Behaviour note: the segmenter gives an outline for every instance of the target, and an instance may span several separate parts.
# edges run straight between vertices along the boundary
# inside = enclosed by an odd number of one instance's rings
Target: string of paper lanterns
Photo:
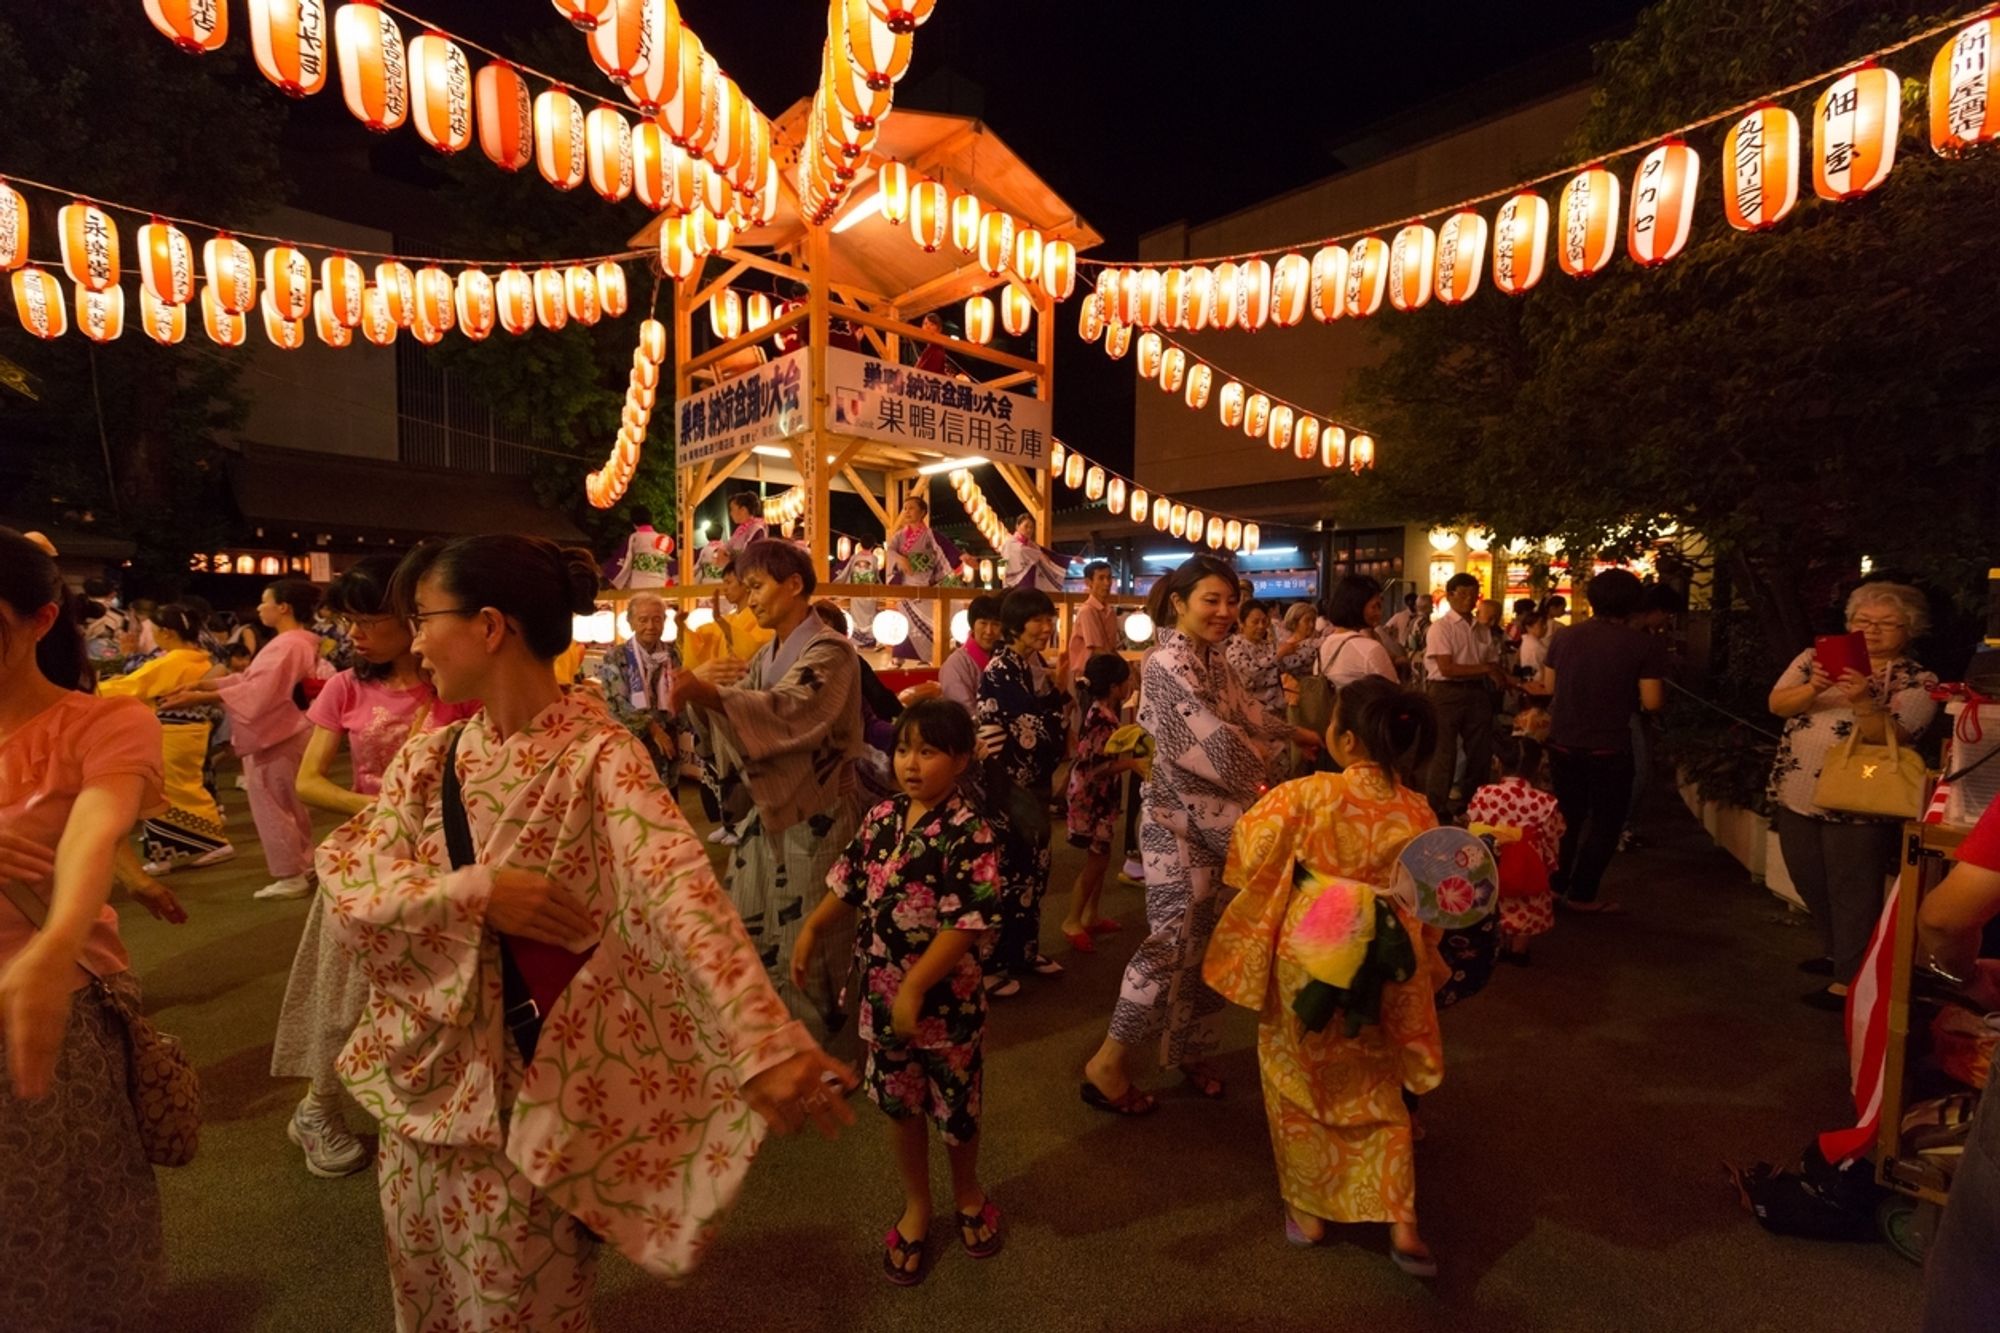
[[[948,478],[955,494],[981,536],[996,553],[1000,552],[1008,534],[1007,529],[987,499],[983,490],[968,468],[961,467],[951,471]],[[983,563],[989,571],[991,566],[989,561]],[[990,573],[982,581],[990,582]]]
[[[650,316],[641,324],[619,428],[614,445],[603,466],[587,475],[585,485],[587,498],[594,507],[604,510],[615,505],[626,493],[639,461],[657,397],[661,366],[667,351],[667,334],[663,323]]]
[[[999,302],[1003,328],[1017,337],[1030,329],[1035,305],[1031,291],[1037,286],[1054,302],[1066,301],[1076,288],[1077,254],[1072,241],[1044,236],[1040,230],[1019,224],[1010,213],[988,207],[971,192],[952,196],[942,182],[930,178],[912,184],[907,166],[890,160],[879,167],[876,206],[882,218],[893,226],[907,225],[913,243],[930,253],[949,243],[965,257],[975,256],[988,277],[1011,276]],[[978,295],[967,302],[966,323],[969,341],[986,342],[991,338],[993,302]],[[975,322],[983,325],[986,337],[973,337]],[[976,316],[974,302],[984,302]]]
[[[1933,59],[1928,88],[1930,145],[1940,157],[1955,158],[2000,136],[1995,64],[2000,22],[1991,7],[1911,35],[1848,65],[1829,70],[1652,139],[1427,213],[1340,234],[1304,248],[1283,247],[1196,260],[1103,263],[1093,290],[1100,309],[1086,320],[1130,328],[1198,331],[1295,326],[1309,313],[1320,323],[1374,315],[1386,300],[1397,311],[1463,303],[1475,294],[1490,258],[1492,285],[1508,296],[1526,293],[1542,280],[1552,240],[1557,268],[1571,277],[1589,277],[1609,266],[1620,246],[1642,268],[1664,264],[1681,252],[1691,234],[1701,172],[1700,154],[1687,140],[1696,131],[1727,124],[1719,160],[1724,215],[1736,231],[1774,227],[1793,211],[1799,197],[1801,137],[1798,117],[1777,100],[1824,83],[1813,104],[1808,164],[1813,192],[1830,203],[1857,199],[1883,186],[1893,166],[1900,122],[1902,80],[1880,60],[1943,33],[1952,34]],[[1638,154],[1628,184],[1605,163]],[[1553,209],[1537,188],[1562,181]],[[1478,207],[1500,201],[1490,228]]]
[[[1052,475],[1060,478],[1069,489],[1082,491],[1090,502],[1102,501],[1112,516],[1128,516],[1135,525],[1151,524],[1157,532],[1232,553],[1255,554],[1261,543],[1260,525],[1228,515],[1207,512],[1163,494],[1154,495],[1137,483],[1093,461],[1057,441],[1051,447],[1050,464]]]
[[[802,214],[814,225],[830,222],[862,168],[893,105],[894,89],[910,67],[914,30],[928,20],[937,0],[830,0],[820,79],[809,114],[795,176]]]

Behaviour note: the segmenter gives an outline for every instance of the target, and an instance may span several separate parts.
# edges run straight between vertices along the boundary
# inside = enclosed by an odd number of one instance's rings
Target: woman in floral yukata
[[[961,555],[949,540],[933,532],[928,522],[928,502],[919,495],[910,495],[900,514],[901,526],[887,536],[886,547],[890,583],[924,586],[936,585],[958,565]],[[932,662],[936,631],[928,603],[904,599],[897,607],[908,619],[909,637],[891,652],[895,658],[923,663]]]
[[[700,847],[636,741],[588,691],[559,688],[550,665],[569,643],[571,617],[593,607],[598,581],[591,555],[525,536],[478,536],[411,553],[397,574],[397,596],[444,702],[484,701],[475,718],[413,738],[388,767],[377,802],[334,833],[317,854],[335,934],[360,960],[372,988],[367,1012],[338,1064],[345,1085],[380,1123],[379,1180],[399,1330],[588,1329],[599,1238],[655,1273],[678,1277],[698,1262],[745,1174],[766,1124],[787,1133],[811,1118],[828,1135],[852,1117],[829,1084],[854,1086],[854,1072],[825,1056],[782,1006]],[[538,1039],[524,1034],[521,1005],[505,1014],[503,970],[541,973],[558,949],[578,968],[548,1006]],[[455,868],[447,847],[447,791],[456,788],[474,856]]]
[[[1213,1099],[1224,1095],[1223,1083],[1202,1061],[1217,1043],[1217,1018],[1225,1003],[1201,978],[1202,959],[1221,910],[1222,873],[1232,829],[1264,788],[1274,751],[1293,740],[1307,753],[1316,753],[1321,738],[1267,714],[1244,691],[1228,664],[1222,647],[1236,623],[1240,592],[1235,568],[1217,557],[1196,555],[1156,583],[1147,609],[1160,629],[1158,646],[1144,661],[1138,722],[1156,741],[1151,778],[1142,785],[1141,849],[1144,863],[1149,934],[1126,969],[1107,1037],[1085,1067],[1081,1098],[1094,1108],[1123,1115],[1148,1114],[1157,1102],[1133,1084],[1126,1066],[1129,1052],[1162,1032],[1162,1065],[1178,1067],[1198,1094]]]

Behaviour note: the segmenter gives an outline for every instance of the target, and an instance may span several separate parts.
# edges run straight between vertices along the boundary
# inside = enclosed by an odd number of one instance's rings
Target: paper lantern
[[[1188,285],[1187,270],[1177,267],[1171,267],[1161,272],[1161,308],[1159,314],[1159,322],[1161,326],[1170,330],[1181,330],[1187,326],[1188,303]]]
[[[251,309],[256,299],[256,261],[248,246],[226,233],[219,233],[203,244],[203,267],[207,290],[213,292],[222,310],[231,315],[243,315]]]
[[[1079,305],[1078,318],[1078,335],[1086,342],[1095,342],[1104,333],[1104,321],[1101,304],[1096,293],[1092,292],[1086,295]]]
[[[414,274],[406,264],[395,259],[377,263],[375,274],[375,285],[382,292],[390,318],[398,327],[405,328],[410,326],[415,316],[416,295]]]
[[[1186,354],[1180,347],[1170,347],[1163,353],[1158,378],[1161,391],[1171,394],[1178,393],[1184,381],[1186,365]]]
[[[1412,311],[1428,303],[1434,288],[1437,238],[1428,226],[1419,223],[1406,226],[1397,231],[1390,248],[1388,275],[1388,293],[1391,304],[1399,311]]]
[[[474,81],[476,114],[481,151],[496,165],[509,172],[518,172],[533,159],[535,151],[533,101],[527,82],[514,67],[502,61],[496,61],[481,68]]]
[[[1254,258],[1240,265],[1238,271],[1238,286],[1239,290],[1238,321],[1246,330],[1254,331],[1263,328],[1269,320],[1271,312],[1273,275],[1271,265],[1261,258]]]
[[[632,177],[632,193],[650,210],[659,212],[677,201],[674,192],[676,167],[685,157],[684,152],[673,145],[656,122],[643,121],[630,129],[629,143]]]
[[[1349,452],[1350,464],[1355,472],[1372,469],[1375,461],[1375,443],[1371,436],[1364,434],[1353,436]]]
[[[79,201],[63,206],[58,212],[58,227],[63,268],[71,281],[85,291],[100,292],[117,285],[121,275],[120,244],[116,228],[108,215],[94,205]]]
[[[892,226],[901,226],[908,217],[911,198],[911,191],[907,167],[902,162],[888,161],[879,168],[877,179],[878,184],[877,205],[878,211],[883,220]]]
[[[234,347],[242,345],[247,336],[247,322],[241,313],[230,310],[218,296],[218,288],[212,283],[203,285],[201,298],[204,326],[210,340],[219,346]]]
[[[159,303],[167,305],[183,305],[194,298],[194,268],[192,247],[185,234],[173,225],[155,220],[141,226],[137,234],[137,253],[143,289],[152,294]],[[0,225],[5,223],[5,199],[0,196]],[[0,271],[8,266],[0,262]]]
[[[450,155],[470,145],[473,134],[473,79],[470,65],[461,47],[438,33],[424,33],[409,43],[410,115],[420,136],[433,148]]]
[[[1649,150],[1634,173],[1628,223],[1628,252],[1633,260],[1645,267],[1664,263],[1680,253],[1690,236],[1699,171],[1699,157],[1696,151],[1675,139]]]
[[[1104,348],[1108,356],[1113,360],[1120,359],[1125,356],[1130,347],[1133,335],[1131,326],[1127,325],[1115,320],[1107,321],[1105,331]]]
[[[1106,474],[1101,466],[1091,465],[1086,472],[1083,489],[1087,500],[1094,502],[1103,498],[1106,487]]]
[[[404,125],[408,115],[409,90],[406,54],[401,33],[393,17],[370,0],[359,0],[342,6],[335,14],[335,39],[344,98],[351,113],[373,132],[386,132]]]
[[[1049,466],[1052,476],[1059,473],[1065,465],[1067,450],[1063,441],[1056,439],[1051,444]],[[969,480],[970,475],[967,471],[965,474]]]
[[[1254,440],[1265,437],[1272,405],[1268,395],[1254,391],[1245,399],[1242,425],[1245,435]]]
[[[393,344],[401,326],[392,313],[388,294],[377,284],[369,284],[363,291],[363,316],[359,326],[365,338],[372,344],[385,347]]]
[[[644,44],[645,30],[642,0],[609,0],[595,16],[596,22],[588,31],[587,49],[593,61],[613,83],[623,86],[631,80],[635,70],[650,56]]]
[[[1135,487],[1130,494],[1129,516],[1135,524],[1142,524],[1147,520],[1149,511],[1149,495],[1144,489]]]
[[[992,340],[995,314],[992,300],[984,295],[977,295],[967,299],[964,309],[965,336],[968,341],[983,345],[989,344]]]
[[[0,273],[10,272],[26,263],[28,258],[29,214],[25,198],[16,190],[0,181]]]
[[[1572,177],[1561,193],[1558,208],[1559,235],[1558,262],[1563,272],[1573,277],[1586,277],[1603,270],[1614,253],[1619,219],[1619,179],[1601,166],[1592,166]]]
[[[585,118],[577,101],[561,88],[550,88],[537,95],[534,104],[535,152],[538,169],[546,180],[560,190],[572,190],[583,180],[587,161]]]
[[[536,324],[553,331],[566,327],[569,317],[567,287],[563,271],[550,267],[544,267],[536,270],[533,276]]]
[[[1373,315],[1380,307],[1387,286],[1388,248],[1386,243],[1375,237],[1365,237],[1353,243],[1350,249],[1345,296],[1345,309],[1348,316],[1363,317]]]
[[[108,343],[120,337],[124,329],[125,311],[125,296],[122,288],[114,286],[100,291],[93,291],[79,284],[76,289],[76,323],[78,331],[93,342]]]
[[[1152,508],[1152,521],[1156,531],[1167,532],[1171,525],[1172,505],[1163,497],[1154,501]],[[1183,527],[1186,520],[1183,515]]]
[[[1207,405],[1212,381],[1212,369],[1205,363],[1197,361],[1187,372],[1184,400],[1189,408],[1200,411]]]
[[[1540,280],[1544,269],[1549,227],[1549,210],[1546,200],[1531,192],[1522,192],[1511,197],[1498,211],[1493,230],[1493,281],[1496,288],[1506,295],[1519,295],[1533,288]]]
[[[533,279],[525,272],[517,267],[510,267],[501,273],[495,284],[496,312],[500,326],[510,334],[517,336],[534,328],[536,299]]]
[[[1063,480],[1070,489],[1077,489],[1082,485],[1086,474],[1086,462],[1082,456],[1072,451],[1067,457],[1063,471]]]
[[[656,368],[665,360],[667,343],[667,332],[663,322],[653,318],[648,318],[640,324],[637,354]]]
[[[725,288],[711,296],[708,305],[711,329],[717,340],[728,341],[740,336],[742,329],[742,312],[740,296],[733,288]]]
[[[1346,461],[1347,437],[1344,428],[1329,423],[1321,432],[1320,443],[1320,453],[1322,466],[1329,470],[1336,470],[1344,466]]]
[[[978,224],[977,250],[981,269],[990,277],[999,277],[1012,262],[1015,234],[1015,226],[1013,216],[1002,210],[994,210],[981,217]]]
[[[1835,201],[1851,200],[1880,186],[1893,166],[1900,113],[1900,81],[1892,71],[1869,63],[1837,79],[1817,100],[1814,107],[1813,186],[1819,197]]]
[[[157,30],[171,39],[177,47],[190,53],[206,53],[220,48],[227,41],[227,6],[224,0],[144,0],[145,13]]]
[[[1318,419],[1308,414],[1298,416],[1292,431],[1291,445],[1295,457],[1302,461],[1311,462],[1317,459],[1321,434],[1321,424]]]
[[[1232,262],[1224,262],[1213,269],[1214,292],[1213,323],[1219,329],[1238,327],[1242,310],[1238,266]]]
[[[597,324],[602,312],[595,274],[589,266],[573,265],[564,269],[563,278],[565,305],[570,318],[586,326]]]
[[[1156,377],[1159,371],[1163,347],[1160,335],[1154,332],[1148,331],[1138,337],[1138,351],[1135,363],[1139,377],[1150,379]]]
[[[1124,319],[1120,312],[1126,306],[1122,300],[1123,282],[1123,270],[1112,268],[1104,268],[1099,271],[1093,290],[1096,303],[1102,316],[1107,323]]]
[[[1291,327],[1301,323],[1307,310],[1312,288],[1312,265],[1302,254],[1290,253],[1279,259],[1272,271],[1271,284],[1270,319],[1281,327]]]
[[[363,271],[358,263],[344,254],[336,252],[322,261],[320,273],[320,291],[326,295],[329,315],[345,328],[350,329],[358,325],[363,317],[363,294],[366,284]]]
[[[1295,410],[1286,404],[1276,404],[1269,409],[1266,430],[1266,441],[1273,450],[1284,450],[1291,444]]]
[[[1798,196],[1799,125],[1796,116],[1788,110],[1768,105],[1755,108],[1735,123],[1725,137],[1722,160],[1724,212],[1732,228],[1753,232],[1774,226],[1792,211]]]
[[[684,148],[702,148],[711,134],[716,75],[713,63],[693,31],[682,26],[674,53],[677,58],[678,71],[673,93],[662,102],[658,119],[676,144]]]
[[[1035,308],[1033,296],[1024,288],[1010,281],[1004,288],[1000,302],[1002,326],[1009,335],[1017,337],[1027,334],[1031,328]]]
[[[2000,135],[2000,103],[1995,100],[1994,60],[2000,37],[2000,18],[1986,17],[1967,25],[1939,50],[1933,65],[1929,88],[1930,139],[1933,150],[1941,156],[1955,157]]]
[[[1439,227],[1435,276],[1435,294],[1444,305],[1461,305],[1476,292],[1484,264],[1488,226],[1481,214],[1467,210],[1453,214]]]
[[[1245,389],[1240,382],[1230,380],[1223,385],[1218,396],[1218,407],[1221,424],[1226,428],[1235,428],[1243,423],[1245,408]]]
[[[1205,532],[1206,544],[1212,549],[1220,549],[1223,545],[1226,532],[1226,526],[1223,520],[1218,516],[1211,516],[1206,519]]]
[[[441,330],[449,330],[456,325],[455,285],[450,275],[443,269],[434,265],[427,265],[414,275],[415,304],[413,317]]]
[[[625,272],[621,265],[614,261],[607,260],[599,262],[594,271],[598,304],[604,316],[615,319],[623,316],[629,308],[629,290]]]
[[[1338,320],[1345,312],[1345,297],[1350,253],[1339,245],[1328,245],[1320,249],[1310,261],[1309,305],[1315,319],[1323,323]]]
[[[70,327],[70,310],[62,295],[62,283],[34,263],[14,272],[14,314],[20,315],[20,325],[38,338],[60,338]]]
[[[1215,285],[1213,272],[1206,267],[1195,266],[1184,269],[1182,279],[1184,310],[1181,325],[1191,331],[1200,331],[1210,326],[1215,318]]]
[[[1123,479],[1113,476],[1106,482],[1104,495],[1107,512],[1113,516],[1121,516],[1124,512],[1128,491],[1127,483]]]
[[[282,350],[296,350],[305,343],[305,326],[303,320],[287,319],[277,304],[272,289],[267,285],[260,300],[263,327],[269,343]]]
[[[908,223],[912,240],[928,253],[934,252],[944,243],[949,223],[949,208],[945,187],[937,181],[922,181],[910,190],[908,209]]]
[[[327,290],[323,287],[314,293],[312,304],[312,321],[315,332],[322,343],[330,347],[342,348],[350,346],[353,334],[350,328],[336,317],[332,301]]]
[[[975,195],[961,194],[950,202],[950,234],[954,245],[961,254],[970,256],[977,250],[983,209],[981,202]]]
[[[265,250],[263,271],[264,297],[278,318],[290,322],[302,321],[310,312],[312,295],[312,272],[310,261],[295,247],[280,245]]]
[[[685,216],[662,218],[659,233],[659,260],[664,273],[676,279],[685,279],[692,274],[700,259],[693,246],[689,221]]]
[[[555,9],[580,30],[588,32],[596,27],[601,17],[611,4],[611,0],[552,0]]]
[[[142,286],[139,297],[140,323],[144,332],[157,343],[164,346],[178,345],[185,338],[187,309],[185,302],[167,302],[160,299],[149,289]]]
[[[318,93],[324,87],[327,70],[327,0],[249,0],[253,54],[261,73],[287,95],[296,98]]]
[[[1242,542],[1243,528],[1241,521],[1233,518],[1225,521],[1223,543],[1232,551],[1239,550]]]
[[[1182,537],[1186,531],[1187,519],[1187,508],[1183,503],[1175,502],[1164,511],[1167,517],[1165,528],[1176,538]]]
[[[1261,536],[1259,525],[1252,523],[1245,523],[1243,528],[1242,541],[1242,549],[1245,553],[1254,554],[1259,549]]]
[[[634,164],[630,125],[621,114],[611,108],[599,106],[586,115],[586,172],[594,191],[608,202],[621,202],[633,192]]]
[[[1044,243],[1040,263],[1040,280],[1044,292],[1054,301],[1068,300],[1074,289],[1076,252],[1072,242],[1052,239]]]

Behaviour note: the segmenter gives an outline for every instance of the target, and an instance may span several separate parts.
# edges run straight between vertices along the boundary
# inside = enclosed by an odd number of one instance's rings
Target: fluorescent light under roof
[[[788,461],[792,461],[792,454],[790,450],[777,446],[759,445],[752,447],[751,452],[756,455],[781,459]]]
[[[829,232],[836,235],[842,234],[871,217],[878,215],[880,210],[880,193],[879,189],[862,201],[851,205],[845,215],[832,225]]]
[[[988,461],[982,456],[976,455],[944,460],[925,465],[917,469],[918,475],[930,476],[962,468],[969,469],[983,465]]]

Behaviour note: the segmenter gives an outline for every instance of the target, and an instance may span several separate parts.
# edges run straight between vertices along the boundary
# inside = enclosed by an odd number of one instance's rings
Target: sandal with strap
[[[961,1240],[968,1255],[976,1260],[994,1256],[1002,1249],[1004,1241],[1001,1229],[1002,1215],[989,1198],[976,1213],[958,1212],[957,1223],[961,1233]],[[987,1232],[986,1240],[977,1240],[977,1233],[983,1229]]]
[[[1089,933],[1096,935],[1110,934],[1119,932],[1122,928],[1122,923],[1114,919],[1108,918],[1100,918],[1088,926]]]
[[[1064,931],[1065,937],[1075,952],[1087,954],[1094,953],[1098,950],[1094,938],[1088,931]]]
[[[1114,1099],[1086,1079],[1080,1084],[1080,1097],[1084,1103],[1094,1109],[1121,1116],[1143,1116],[1157,1110],[1157,1100],[1150,1094],[1142,1092],[1135,1086],[1129,1086],[1124,1093]]]
[[[925,1276],[925,1240],[920,1238],[913,1241],[903,1237],[897,1223],[889,1228],[884,1239],[883,1266],[886,1278],[893,1284],[906,1287],[920,1284]],[[906,1266],[913,1257],[917,1261],[914,1268]]]
[[[1181,1071],[1190,1087],[1200,1096],[1209,1100],[1221,1100],[1226,1094],[1226,1085],[1222,1079],[1205,1070],[1181,1066]]]

